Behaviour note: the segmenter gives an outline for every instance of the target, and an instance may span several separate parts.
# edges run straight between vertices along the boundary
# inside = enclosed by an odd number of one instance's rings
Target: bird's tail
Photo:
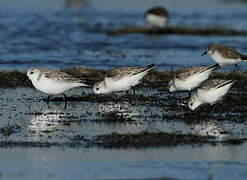
[[[221,67],[220,66],[219,64],[215,64],[211,66],[208,66],[208,67],[204,69],[204,71],[209,70],[215,70]]]
[[[244,61],[247,61],[247,55],[241,55],[241,59]]]
[[[143,71],[149,70],[147,71],[154,69],[155,68],[155,64],[151,64],[147,66],[146,66]]]
[[[238,80],[229,80],[227,81],[219,86],[218,85],[217,89],[224,86],[228,84],[233,84]]]

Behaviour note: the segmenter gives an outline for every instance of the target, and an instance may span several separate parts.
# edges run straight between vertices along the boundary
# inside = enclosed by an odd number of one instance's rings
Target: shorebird
[[[177,71],[174,76],[172,80],[170,80],[168,87],[170,92],[179,91],[190,91],[199,86],[200,86],[201,83],[208,79],[209,75],[216,69],[220,67],[218,66],[220,65],[216,64],[215,65],[203,67],[191,67],[182,69]]]
[[[235,64],[237,67],[237,64],[243,61],[247,61],[247,55],[244,55],[240,53],[234,49],[230,47],[220,44],[210,44],[207,49],[202,55],[209,54],[213,60],[219,64],[221,66],[230,65]]]
[[[156,7],[149,9],[145,14],[145,19],[149,26],[153,28],[165,28],[167,24],[169,16],[169,14],[167,10],[165,8],[161,7]]]
[[[105,76],[103,81],[98,82],[94,85],[93,90],[95,94],[104,94],[116,92],[127,91],[130,89],[132,89],[135,95],[134,86],[135,86],[139,84],[145,75],[149,73],[151,70],[155,68],[154,63],[150,65],[145,67],[125,67],[114,69],[108,72]]]
[[[63,94],[66,99],[66,97],[65,92],[73,88],[78,87],[84,87],[89,86],[81,81],[83,80],[81,80],[77,78],[75,78],[64,72],[56,70],[46,70],[35,67],[31,67],[33,68],[28,69],[27,74],[28,77],[31,81],[34,87],[40,91],[44,93],[48,94],[48,101],[50,97],[49,95],[54,95]]]
[[[188,105],[191,110],[195,110],[198,107],[203,104],[208,103],[212,105],[216,103],[217,101],[221,100],[224,95],[228,92],[231,87],[236,81],[237,80],[227,80],[214,79],[206,81],[197,89],[198,90],[194,93],[193,93],[188,102]]]

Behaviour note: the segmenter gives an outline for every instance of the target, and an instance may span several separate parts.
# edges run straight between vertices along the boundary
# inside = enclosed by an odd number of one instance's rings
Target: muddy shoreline
[[[240,145],[246,142],[245,134],[241,135],[237,138],[233,137],[218,140],[216,136],[229,135],[228,131],[220,130],[215,134],[211,134],[210,130],[204,135],[191,134],[187,132],[180,132],[175,130],[174,132],[164,132],[159,130],[155,132],[141,131],[138,133],[120,133],[117,131],[107,131],[96,135],[78,134],[71,136],[65,136],[63,142],[51,141],[47,141],[51,135],[57,131],[55,127],[60,127],[64,129],[71,126],[83,126],[84,122],[92,125],[96,124],[100,126],[114,126],[114,125],[138,127],[138,123],[159,123],[168,122],[184,123],[191,127],[205,123],[211,122],[215,122],[235,124],[246,124],[247,114],[246,112],[247,102],[246,86],[247,76],[246,72],[214,72],[210,78],[237,79],[238,81],[222,101],[213,106],[207,105],[203,106],[195,111],[189,111],[187,104],[189,94],[185,92],[178,93],[176,98],[166,88],[168,81],[172,78],[173,71],[154,71],[146,76],[143,83],[137,87],[137,94],[125,94],[95,95],[90,88],[85,94],[69,95],[67,101],[70,103],[69,108],[77,107],[78,111],[83,110],[82,103],[86,103],[90,107],[96,104],[95,109],[89,110],[85,109],[82,113],[76,114],[65,108],[59,109],[50,109],[56,104],[66,104],[63,97],[58,96],[51,98],[50,105],[46,104],[46,96],[37,95],[38,99],[34,100],[30,97],[24,97],[23,102],[28,104],[32,109],[21,111],[25,116],[34,118],[33,123],[40,123],[42,126],[30,130],[30,136],[41,133],[42,137],[48,137],[48,139],[44,138],[43,141],[25,141],[24,139],[20,141],[2,139],[0,142],[0,147],[5,148],[12,147],[10,148],[19,147],[25,148],[36,147],[40,148],[45,147],[57,147],[88,148],[92,147],[107,148],[141,148],[164,147],[173,147],[187,145],[196,146],[221,144],[224,145]],[[16,71],[0,71],[1,89],[6,91],[7,95],[11,91],[18,91],[19,88],[23,88],[24,94],[31,90],[34,95],[40,93],[34,90],[30,81],[22,81],[26,77],[25,73]],[[103,78],[106,71],[90,69],[82,67],[74,69],[66,69],[62,70],[78,78],[85,79],[95,82]],[[15,124],[10,124],[0,127],[0,134],[4,139],[23,132],[26,127],[19,125],[19,121]],[[36,110],[32,106],[38,103],[42,106]],[[146,108],[142,113],[134,112],[139,109]],[[0,113],[3,117],[5,112]],[[233,124],[232,131],[235,131]],[[18,108],[14,108],[19,112]],[[129,128],[125,127],[126,131]]]
[[[25,148],[48,148],[52,147],[73,148],[92,148],[96,147],[98,148],[117,149],[121,148],[125,149],[132,148],[161,148],[159,147],[166,148],[170,148],[179,146],[184,145],[197,145],[195,146],[211,145],[213,146],[221,144],[222,145],[240,145],[247,142],[247,138],[235,139],[229,139],[218,141],[215,137],[211,136],[202,136],[190,134],[180,134],[160,132],[142,132],[138,134],[133,134],[131,133],[127,134],[123,134],[115,133],[104,135],[98,135],[94,137],[90,138],[79,135],[77,135],[69,139],[69,141],[60,143],[58,142],[48,142],[42,141],[38,142],[24,141],[5,141],[7,140],[0,141],[0,148],[14,148],[18,147]]]
[[[136,34],[157,35],[183,35],[204,36],[247,36],[247,32],[245,31],[236,30],[223,27],[215,27],[209,28],[193,27],[186,26],[182,27],[176,26],[178,27],[169,27],[156,29],[152,29],[145,27],[129,25],[122,28],[118,28],[106,29],[105,32],[108,35],[114,36],[124,34]],[[89,30],[89,32],[97,32],[97,30]],[[104,31],[103,29],[99,32]]]
[[[7,87],[11,88],[18,87],[32,87],[32,85],[30,81],[25,79],[27,78],[26,73],[17,71],[0,71],[0,87]],[[81,68],[63,69],[61,70],[75,77],[79,78],[83,80],[87,80],[91,85],[96,82],[103,79],[106,72],[102,70],[92,69],[84,67],[79,67]],[[150,73],[144,78],[144,82],[139,86],[143,87],[147,86],[150,88],[166,87],[166,85],[173,76],[174,72],[172,71],[154,71]],[[237,87],[241,90],[247,90],[247,84],[245,83],[247,80],[247,74],[246,72],[238,71],[228,71],[226,72],[215,72],[211,74],[210,78],[230,79],[234,79],[238,80],[236,84],[235,82],[235,87]]]

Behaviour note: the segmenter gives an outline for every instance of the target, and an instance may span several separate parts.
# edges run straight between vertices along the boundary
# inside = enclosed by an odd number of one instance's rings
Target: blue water
[[[54,1],[44,0],[45,1],[38,0],[34,2],[30,0],[19,1],[15,0],[10,1],[4,0],[0,2],[0,59],[1,69],[6,69],[10,70],[15,69],[24,71],[31,66],[35,66],[60,69],[78,66],[86,66],[101,69],[107,69],[120,66],[140,66],[155,62],[160,69],[170,69],[172,65],[181,66],[206,65],[214,63],[208,56],[200,57],[209,43],[221,43],[229,45],[244,53],[246,49],[246,37],[190,36],[183,36],[171,35],[153,37],[135,34],[115,36],[108,36],[103,32],[108,29],[123,27],[127,25],[131,25],[146,26],[142,15],[150,6],[160,4],[166,6],[171,13],[169,25],[174,26],[201,27],[205,28],[224,27],[239,30],[245,30],[247,25],[246,18],[246,4],[230,4],[216,1],[211,3],[202,0],[199,2],[191,1],[189,4],[179,0],[163,2],[164,1],[143,1],[133,2],[129,0],[116,2],[111,0],[107,0],[103,3],[99,0],[85,2],[76,6],[66,6],[65,2],[61,0]],[[241,64],[244,71],[245,65]]]
[[[1,152],[2,157],[0,166],[2,179],[39,179],[68,179],[72,177],[75,179],[137,179],[169,177],[190,180],[203,180],[209,178],[210,175],[213,175],[213,179],[218,180],[246,179],[247,173],[246,164],[246,158],[241,159],[234,155],[228,160],[220,160],[223,159],[224,147],[219,147],[211,148],[206,146],[201,153],[199,148],[195,148],[193,149],[184,147],[183,150],[180,148],[163,149],[125,150],[117,150],[73,149],[59,149],[55,148],[43,149],[2,149]],[[215,154],[210,155],[210,150],[214,151],[218,148],[218,157],[211,157]],[[236,148],[232,148],[233,152]],[[183,156],[179,155],[183,152]]]

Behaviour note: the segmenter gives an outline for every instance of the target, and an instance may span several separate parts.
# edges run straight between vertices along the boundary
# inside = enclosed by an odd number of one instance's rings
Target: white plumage
[[[60,71],[52,70],[44,70],[37,68],[31,68],[27,71],[27,75],[28,77],[31,81],[34,87],[44,93],[53,95],[62,94],[71,89],[76,87],[87,86],[89,86],[81,82],[81,80],[72,77],[66,73]]]
[[[191,110],[194,110],[201,105],[207,103],[212,105],[221,100],[224,95],[228,92],[230,88],[236,81],[237,80],[224,80],[212,79],[214,80],[209,80],[202,84],[197,90],[190,98],[188,102],[188,105]]]

